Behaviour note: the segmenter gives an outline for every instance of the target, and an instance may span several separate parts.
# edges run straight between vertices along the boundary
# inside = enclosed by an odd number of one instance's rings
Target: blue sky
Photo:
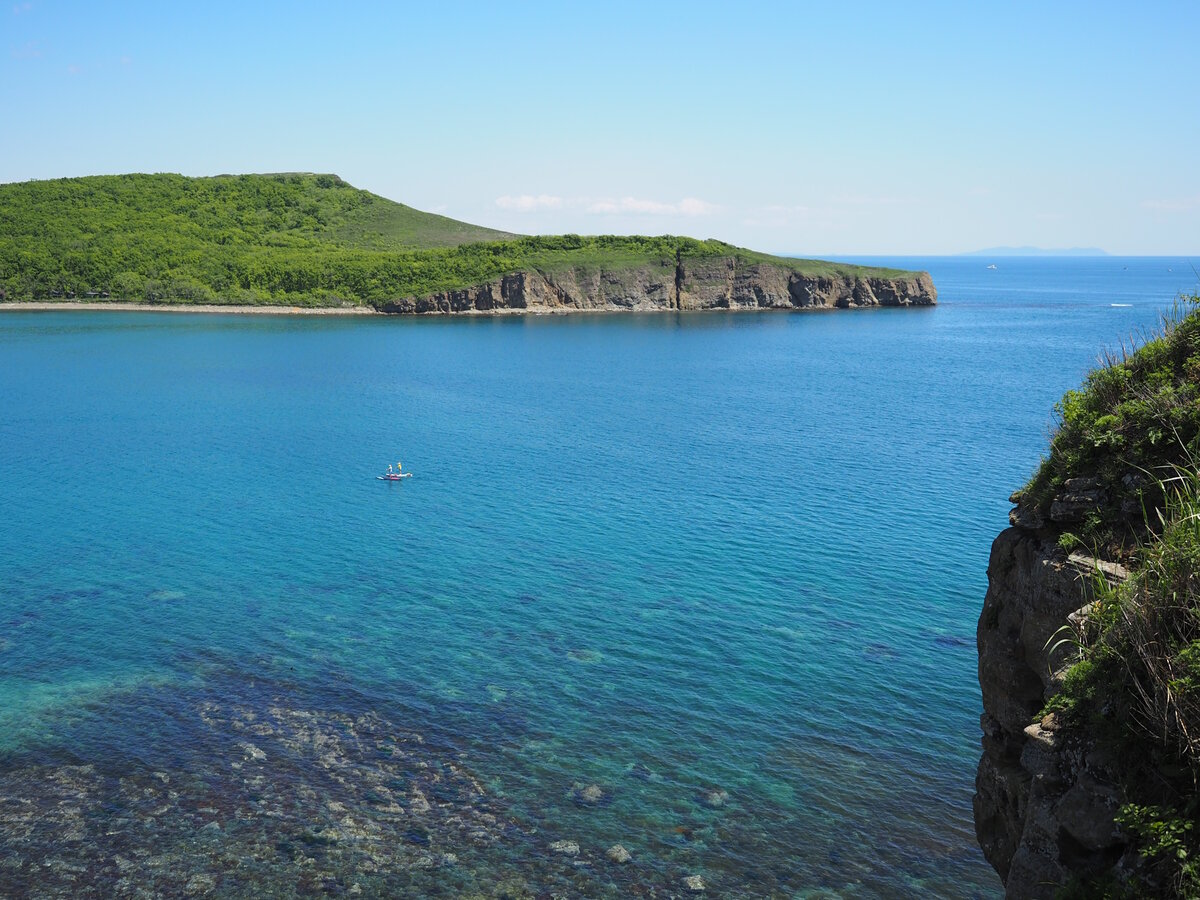
[[[815,255],[955,253],[994,245],[1095,246],[1117,254],[1200,254],[1200,3],[994,3],[800,3],[384,3],[72,3],[49,0],[4,0],[0,12],[0,182],[136,171],[208,175],[229,172],[328,171],[391,199],[478,223],[526,233],[685,233],[767,250]]]

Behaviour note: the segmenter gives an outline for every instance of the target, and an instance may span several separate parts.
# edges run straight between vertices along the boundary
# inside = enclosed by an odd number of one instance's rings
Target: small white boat
[[[404,478],[412,477],[412,473],[402,473],[398,474],[392,473],[377,475],[377,480],[394,481],[398,481]]]
[[[997,266],[994,264],[990,264],[985,268],[992,270],[996,270]]]

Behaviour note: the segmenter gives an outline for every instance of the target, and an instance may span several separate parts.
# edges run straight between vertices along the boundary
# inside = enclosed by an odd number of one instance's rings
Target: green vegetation
[[[732,256],[745,263],[770,262],[812,275],[863,274],[886,277],[900,272],[813,261],[785,260],[732,247],[718,241],[673,237],[519,237],[418,211],[355,188],[333,175],[291,174],[191,178],[168,174],[105,176],[0,185],[0,300],[19,301],[89,296],[160,303],[282,304],[319,306],[381,305],[403,298],[468,287],[517,271],[614,270],[638,266],[674,267],[678,259]]]
[[[1165,500],[1156,528],[1138,548],[1131,577],[1116,587],[1100,581],[1079,659],[1064,675],[1061,691],[1048,702],[1045,712],[1056,712],[1071,731],[1086,734],[1117,761],[1124,800],[1116,821],[1138,848],[1145,868],[1129,896],[1200,896],[1200,735],[1200,475],[1193,469],[1162,483]]]
[[[1124,582],[1114,585],[1098,573],[1084,630],[1064,640],[1075,643],[1079,660],[1063,675],[1060,692],[1050,699],[1042,714],[1056,713],[1070,734],[1083,735],[1114,759],[1124,800],[1116,821],[1140,852],[1141,868],[1131,880],[1083,881],[1070,888],[1081,896],[1200,896],[1200,628],[1200,317],[1197,298],[1190,298],[1187,311],[1168,318],[1164,334],[1131,353],[1121,353],[1091,375],[1081,391],[1068,393],[1059,408],[1063,423],[1051,443],[1051,453],[1025,491],[1028,499],[1044,510],[1069,478],[1095,478],[1108,495],[1098,512],[1084,523],[1082,536],[1062,531],[1058,545],[1067,551],[1082,543],[1124,556],[1131,574]]]
[[[1121,547],[1136,539],[1145,520],[1145,509],[1160,506],[1163,497],[1156,487],[1163,476],[1200,455],[1200,318],[1194,308],[1185,314],[1181,310],[1166,320],[1163,335],[1147,342],[1135,351],[1109,355],[1106,364],[1092,372],[1082,390],[1068,392],[1057,406],[1061,424],[1051,442],[1050,454],[1022,493],[1022,499],[1047,516],[1054,496],[1062,492],[1069,478],[1094,478],[1105,493],[1105,501],[1084,521],[1078,534],[1082,543],[1119,556]],[[1185,302],[1193,308],[1200,299],[1194,297]]]

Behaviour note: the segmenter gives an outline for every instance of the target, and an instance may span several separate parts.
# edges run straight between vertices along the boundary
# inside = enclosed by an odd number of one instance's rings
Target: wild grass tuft
[[[1162,332],[1156,336],[1140,335],[1105,353],[1098,368],[1091,373],[1080,390],[1068,391],[1056,407],[1058,428],[1051,440],[1050,452],[1022,493],[1025,501],[1045,515],[1070,478],[1096,479],[1107,498],[1074,532],[1081,542],[1117,554],[1120,546],[1134,544],[1146,522],[1145,511],[1159,508],[1163,501],[1157,485],[1200,452],[1200,296],[1183,297],[1162,319]],[[1158,524],[1151,516],[1151,529]]]

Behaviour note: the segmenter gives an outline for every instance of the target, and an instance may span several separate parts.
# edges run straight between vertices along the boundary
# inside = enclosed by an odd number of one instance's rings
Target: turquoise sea
[[[0,312],[0,894],[7,896],[672,896],[703,880],[706,896],[999,896],[1001,886],[974,843],[971,809],[980,707],[974,637],[991,539],[1007,524],[1008,495],[1028,479],[1047,443],[1055,400],[1079,382],[1102,350],[1151,330],[1177,294],[1200,286],[1184,259],[1010,259],[869,259],[932,272],[941,300],[936,309],[452,319],[297,317],[101,312]],[[415,476],[395,485],[374,477],[399,459]],[[632,860],[616,863],[605,852],[619,842]]]

